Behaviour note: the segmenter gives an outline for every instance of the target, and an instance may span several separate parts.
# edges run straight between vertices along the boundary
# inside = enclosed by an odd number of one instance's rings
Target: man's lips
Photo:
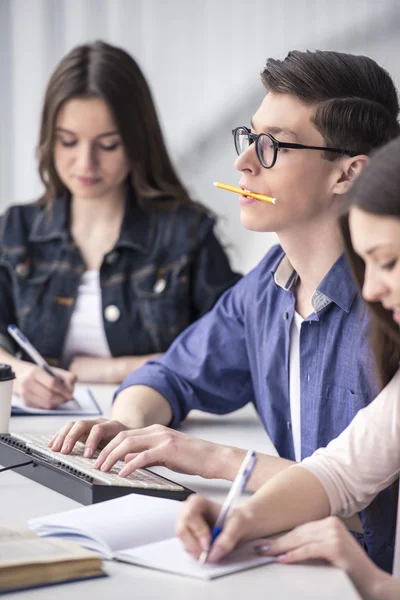
[[[271,196],[271,194],[264,192],[266,191],[261,191],[253,190],[244,185],[242,182],[239,182],[239,186],[243,191],[243,195],[246,196],[246,192],[248,194],[254,193],[252,194],[258,194],[266,196]]]
[[[251,190],[242,186],[241,184],[240,187],[243,191],[244,192],[243,195],[246,196],[246,194],[256,193],[260,193],[261,192],[257,192],[253,190]]]

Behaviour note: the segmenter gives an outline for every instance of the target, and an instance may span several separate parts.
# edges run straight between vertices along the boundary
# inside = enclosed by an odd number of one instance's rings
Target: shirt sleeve
[[[249,283],[245,277],[233,288],[227,290],[212,310],[185,330],[173,343],[165,354],[155,360],[150,361],[125,379],[117,393],[132,385],[145,385],[153,388],[165,397],[170,404],[173,414],[171,426],[177,426],[193,408],[215,414],[225,414],[239,409],[253,398],[253,390],[245,334],[244,311],[244,293]]]
[[[320,480],[329,498],[331,513],[347,518],[368,506],[379,492],[390,485],[397,477],[400,471],[400,369],[391,381],[371,404],[359,411],[353,420],[340,436],[329,443],[327,447],[318,450],[311,456],[292,468],[307,468]]]
[[[212,308],[219,297],[229,288],[238,282],[242,275],[233,271],[230,266],[228,258],[222,246],[214,232],[214,220],[205,215],[198,225],[200,230],[198,234],[201,240],[194,257],[192,268],[192,293],[193,315],[195,319],[204,315]]]

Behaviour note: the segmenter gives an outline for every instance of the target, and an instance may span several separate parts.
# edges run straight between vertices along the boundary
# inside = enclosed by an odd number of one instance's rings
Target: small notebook
[[[80,408],[73,401],[67,402],[53,409],[46,409],[30,407],[25,405],[23,399],[19,396],[13,393],[12,402],[12,407],[11,412],[12,416],[26,416],[33,415],[37,416],[44,415],[50,415],[54,416],[69,415],[93,416],[102,414],[101,410],[91,390],[85,386],[77,384],[74,390],[74,397],[79,402]]]
[[[259,556],[254,551],[255,540],[241,546],[218,564],[207,564],[202,566],[191,556],[185,552],[181,543],[174,535],[180,502],[174,500],[136,495],[126,496],[70,511],[38,518],[30,521],[29,526],[41,537],[63,538],[76,542],[82,546],[96,552],[104,559],[111,559],[168,572],[207,580],[272,562],[272,558]]]

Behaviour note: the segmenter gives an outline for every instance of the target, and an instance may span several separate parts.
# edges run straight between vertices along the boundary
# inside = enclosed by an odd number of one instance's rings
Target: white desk
[[[179,600],[220,600],[228,597],[232,600],[241,600],[250,594],[252,599],[271,598],[305,600],[355,600],[359,597],[346,575],[340,570],[327,566],[282,565],[273,564],[218,579],[211,582],[203,582],[120,563],[106,562],[105,569],[111,576],[107,578],[14,593],[10,597],[23,600],[69,600],[75,594],[78,599],[108,600],[114,596],[120,599],[144,599],[149,600],[161,598]],[[203,438],[272,454],[276,453],[253,409],[250,405],[239,411],[222,417],[217,417],[194,411],[181,429]],[[24,524],[31,518],[77,507],[78,503],[39,484],[12,472],[6,472],[0,475],[0,508],[2,517]],[[196,477],[174,474],[161,467],[155,470],[217,501],[222,501],[230,484],[219,480],[209,481]],[[53,433],[68,420],[64,417],[12,417],[10,430],[17,432]],[[105,415],[109,414],[113,388],[112,386],[91,386]]]

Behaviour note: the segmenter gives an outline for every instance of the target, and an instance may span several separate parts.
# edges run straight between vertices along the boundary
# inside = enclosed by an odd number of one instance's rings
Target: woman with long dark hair
[[[400,137],[379,150],[350,190],[348,211],[341,221],[348,253],[355,275],[372,316],[373,340],[378,374],[384,389],[369,406],[359,411],[347,429],[326,447],[318,450],[310,457],[280,473],[264,485],[253,497],[234,512],[212,547],[209,559],[214,562],[231,550],[240,540],[269,535],[296,528],[277,539],[265,539],[257,551],[277,558],[282,564],[322,557],[347,572],[363,598],[388,600],[400,597],[400,523],[397,530],[393,577],[378,568],[367,556],[339,519],[330,515],[348,517],[364,509],[383,488],[397,483],[400,468]],[[197,555],[210,545],[210,526],[215,522],[220,506],[201,498],[191,497],[184,508],[177,530],[187,550]]]
[[[17,375],[16,389],[30,406],[53,407],[70,398],[75,380],[116,383],[155,354],[163,352],[181,331],[211,308],[219,296],[240,278],[230,268],[227,258],[213,232],[214,218],[200,205],[192,201],[176,173],[167,152],[149,87],[136,62],[123,50],[102,42],[77,46],[62,59],[50,79],[45,95],[38,148],[39,170],[45,189],[42,199],[34,203],[10,207],[0,221],[0,362],[11,363]],[[16,323],[41,354],[54,366],[65,386],[17,353],[18,349],[6,331],[9,323]]]

